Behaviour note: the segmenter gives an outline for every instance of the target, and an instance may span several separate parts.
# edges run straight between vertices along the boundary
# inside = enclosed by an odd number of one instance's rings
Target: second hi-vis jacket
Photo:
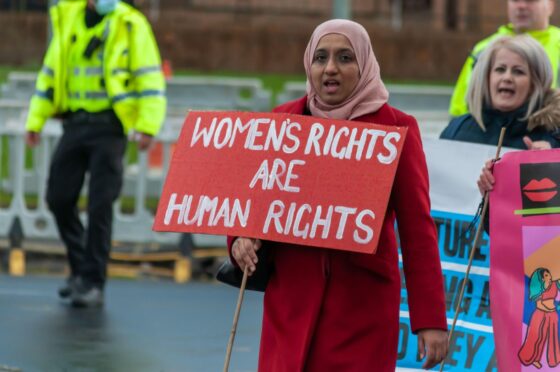
[[[470,80],[473,67],[480,53],[496,38],[503,36],[516,34],[511,24],[500,26],[497,32],[477,43],[471,52],[462,68],[454,89],[449,108],[449,113],[453,116],[459,116],[468,113],[467,101],[466,101],[468,86]],[[532,37],[542,45],[549,57],[553,70],[553,87],[557,87],[558,74],[558,70],[560,66],[560,28],[554,26],[550,26],[544,30],[527,31],[526,34]]]
[[[125,132],[132,130],[152,135],[157,134],[164,120],[166,104],[165,93],[165,82],[161,68],[160,55],[151,28],[143,15],[138,10],[120,1],[115,11],[105,16],[106,27],[101,37],[102,59],[102,70],[100,78],[103,78],[106,92],[113,109],[123,125]],[[28,118],[25,130],[39,132],[49,117],[69,112],[68,102],[69,98],[68,83],[70,47],[76,36],[75,22],[85,22],[86,1],[69,1],[63,0],[50,9],[53,32],[53,36],[43,62],[43,66],[37,77],[36,91],[31,100]],[[82,108],[89,112],[96,112],[95,102],[85,100]]]

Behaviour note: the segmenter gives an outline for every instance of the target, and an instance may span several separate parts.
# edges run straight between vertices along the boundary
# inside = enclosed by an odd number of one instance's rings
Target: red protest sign
[[[191,111],[187,117],[173,155],[155,218],[154,230],[254,237],[263,239],[367,253],[373,253],[376,248],[401,150],[405,139],[406,128],[384,126],[367,123],[335,120],[289,114],[238,112],[203,112]]]

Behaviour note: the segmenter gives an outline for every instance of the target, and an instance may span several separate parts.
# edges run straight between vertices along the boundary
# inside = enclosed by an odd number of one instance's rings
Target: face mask
[[[95,8],[97,12],[101,15],[105,15],[115,10],[119,0],[96,0],[95,4]]]

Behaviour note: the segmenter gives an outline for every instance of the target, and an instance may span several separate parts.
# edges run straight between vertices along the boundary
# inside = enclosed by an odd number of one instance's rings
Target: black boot
[[[60,298],[65,299],[71,297],[72,294],[76,289],[79,278],[74,276],[70,276],[65,282],[58,290],[58,294]]]
[[[90,284],[86,283],[82,280],[79,280],[77,285],[76,290],[72,292],[71,299],[71,303],[73,307],[77,307],[81,308],[88,307],[99,307],[103,306],[104,300],[104,296],[103,289]]]

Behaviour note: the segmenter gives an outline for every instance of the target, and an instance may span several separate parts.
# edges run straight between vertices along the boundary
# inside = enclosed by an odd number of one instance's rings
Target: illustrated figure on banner
[[[529,300],[536,302],[536,308],[531,316],[525,336],[525,339],[519,353],[519,358],[522,363],[527,366],[532,365],[539,369],[542,368],[541,361],[542,355],[547,343],[547,361],[549,366],[553,368],[560,364],[560,348],[558,330],[558,313],[556,305],[556,299],[560,285],[558,281],[553,279],[550,271],[546,268],[538,268],[532,273],[529,284]]]

